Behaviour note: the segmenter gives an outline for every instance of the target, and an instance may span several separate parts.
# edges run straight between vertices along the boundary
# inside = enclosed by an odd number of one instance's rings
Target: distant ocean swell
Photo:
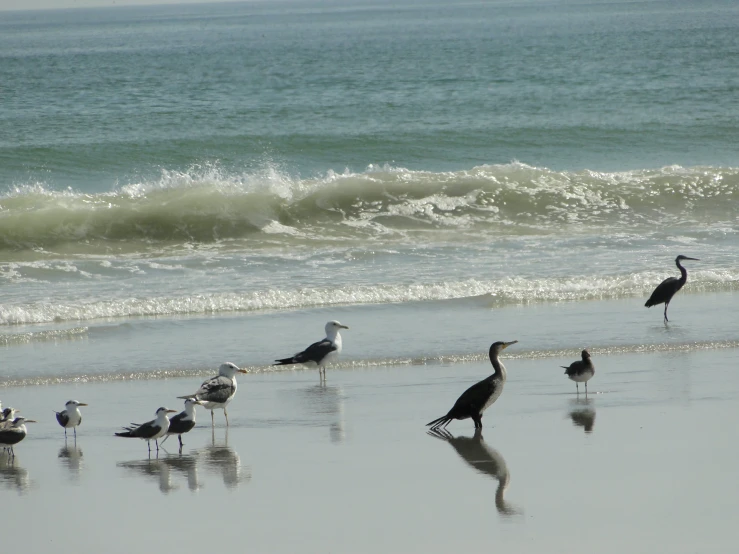
[[[331,306],[399,303],[425,301],[445,301],[474,298],[485,308],[512,304],[621,298],[647,294],[664,277],[664,273],[642,272],[618,276],[588,276],[565,278],[531,279],[516,277],[488,281],[470,280],[410,285],[383,285],[349,286],[320,289],[267,290],[244,293],[220,293],[174,297],[134,298],[86,302],[82,300],[74,304],[59,302],[54,303],[0,304],[0,325],[16,325],[71,321],[81,322],[98,319],[137,316],[186,315],[297,309]],[[696,270],[691,273],[691,279],[686,291],[714,292],[739,290],[739,270]]]
[[[158,181],[123,186],[112,192],[88,194],[71,191],[56,192],[41,184],[14,185],[0,199],[0,250],[25,250],[81,241],[136,242],[206,242],[258,236],[313,237],[329,231],[347,239],[417,230],[495,228],[503,233],[557,232],[565,224],[629,226],[683,224],[734,225],[736,216],[736,200],[739,195],[739,168],[676,167],[615,173],[557,172],[516,163],[475,167],[471,170],[444,173],[370,167],[363,173],[328,174],[318,179],[298,179],[272,169],[244,175],[228,175],[214,167],[198,168],[186,173],[163,172]]]

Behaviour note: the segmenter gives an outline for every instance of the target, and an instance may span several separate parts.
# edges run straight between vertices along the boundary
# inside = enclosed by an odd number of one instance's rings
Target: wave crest
[[[332,173],[316,179],[296,179],[271,166],[252,174],[226,175],[215,166],[199,167],[183,173],[164,171],[158,181],[127,185],[107,193],[88,194],[69,191],[52,191],[38,184],[15,188],[0,198],[0,249],[48,248],[61,243],[100,242],[174,243],[211,242],[225,239],[273,236],[311,238],[335,235],[348,239],[418,230],[465,229],[511,234],[537,232],[556,233],[572,225],[637,227],[642,225],[733,224],[735,215],[733,203],[739,191],[739,168],[679,167],[612,173],[554,171],[513,163],[501,165],[488,165],[457,172],[433,172],[370,166],[364,173]]]

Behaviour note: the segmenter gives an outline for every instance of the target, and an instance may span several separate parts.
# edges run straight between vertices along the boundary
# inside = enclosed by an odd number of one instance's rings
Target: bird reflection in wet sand
[[[19,493],[23,493],[31,488],[32,482],[29,477],[28,471],[19,465],[15,458],[11,456],[7,451],[0,453],[0,489],[5,488],[18,491]]]
[[[58,457],[64,466],[69,470],[71,478],[75,481],[79,479],[81,469],[84,467],[84,463],[82,459],[83,453],[81,449],[75,443],[72,447],[65,443],[65,445],[59,450]]]
[[[596,414],[595,410],[592,405],[590,400],[576,400],[574,403],[575,407],[569,411],[569,416],[571,419],[574,426],[584,428],[585,433],[590,433],[593,431]]]
[[[346,438],[346,432],[344,416],[344,397],[343,388],[336,386],[329,386],[324,382],[307,388],[300,391],[302,397],[307,405],[307,409],[323,424],[324,422],[328,426],[330,439],[332,443],[342,443]]]
[[[192,451],[189,455],[173,454],[161,455],[157,458],[150,458],[127,462],[119,462],[117,466],[126,469],[133,473],[157,481],[161,492],[165,494],[180,488],[179,482],[180,476],[184,476],[187,482],[187,488],[194,492],[206,485],[201,479],[202,474],[220,476],[227,488],[235,488],[251,479],[251,474],[249,468],[242,468],[239,455],[228,445],[228,432],[224,441],[216,441],[214,430],[211,445]]]
[[[486,444],[482,436],[482,429],[476,428],[473,437],[455,437],[445,429],[437,429],[426,432],[431,436],[448,442],[456,451],[464,461],[480,473],[487,475],[498,481],[498,485],[495,497],[496,508],[501,516],[506,517],[521,515],[521,511],[514,507],[505,500],[504,495],[510,483],[510,474],[505,461],[501,454]]]
[[[251,480],[251,473],[250,468],[242,468],[240,458],[238,454],[228,446],[228,430],[226,430],[225,436],[223,441],[216,441],[214,430],[212,434],[212,441],[211,445],[197,450],[193,453],[199,457],[199,462],[202,462],[206,472],[210,474],[220,474],[223,480],[224,485],[228,488],[236,488],[242,483],[247,482]]]
[[[134,473],[158,482],[160,492],[165,494],[179,487],[172,483],[170,468],[162,459],[158,458],[146,458],[148,459],[117,463],[118,467],[124,468]]]

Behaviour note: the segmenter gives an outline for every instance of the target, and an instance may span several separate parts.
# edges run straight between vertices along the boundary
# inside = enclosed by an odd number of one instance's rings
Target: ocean
[[[325,320],[340,319],[352,328],[346,335],[342,367],[393,366],[403,360],[483,359],[492,339],[520,339],[530,355],[590,348],[685,348],[694,344],[734,345],[736,325],[693,327],[687,335],[646,334],[632,325],[662,324],[660,307],[647,311],[641,306],[656,283],[678,272],[673,262],[678,253],[701,259],[687,264],[690,280],[672,305],[677,326],[707,316],[701,307],[715,297],[720,307],[735,303],[738,284],[739,87],[739,7],[733,2],[350,2],[286,1],[2,13],[0,20],[0,338],[5,357],[0,383],[12,384],[207,373],[226,360],[267,372],[272,362],[322,337]],[[517,313],[532,315],[541,309],[554,318],[570,313],[550,337],[511,337]],[[619,319],[616,330],[601,327],[594,300],[617,306],[640,323]],[[414,341],[390,337],[416,328]],[[567,332],[580,313],[583,332]]]
[[[414,553],[430,554],[498,549],[522,553],[735,552],[739,503],[733,489],[739,446],[734,429],[739,413],[739,218],[739,4],[734,1],[351,1],[281,1],[0,13],[0,400],[34,420],[14,456],[0,452],[4,550],[41,553],[65,544],[81,554],[151,551]],[[194,430],[161,446],[113,436],[122,426],[150,420],[159,406],[174,409],[226,360],[246,368],[227,416],[198,409]],[[517,340],[503,355],[509,380],[478,431],[466,419],[428,436],[426,423],[446,413],[465,388],[490,374],[489,345]],[[315,369],[271,365],[322,338],[327,320],[342,322],[343,351],[322,382]],[[687,255],[688,282],[670,304],[667,324],[661,307],[643,307],[657,283],[678,273],[674,258]],[[586,347],[597,369],[585,395],[563,372]],[[72,398],[84,403],[82,425],[66,437],[52,414]]]

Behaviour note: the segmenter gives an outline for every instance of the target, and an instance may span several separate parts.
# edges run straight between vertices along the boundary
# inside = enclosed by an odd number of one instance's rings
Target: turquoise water
[[[525,346],[531,357],[589,347],[633,351],[660,347],[731,346],[736,338],[726,311],[739,287],[738,164],[739,8],[734,2],[619,2],[322,3],[306,1],[3,13],[0,22],[0,339],[8,352],[0,380],[12,383],[75,377],[212,371],[224,357],[258,368],[320,337],[325,320],[337,318],[359,330],[355,339],[345,338],[345,359],[362,366],[425,358],[459,360],[480,355],[506,326],[481,329],[497,309],[537,326],[538,309],[561,323]],[[695,328],[664,335],[659,312],[640,306],[655,284],[676,272],[673,261],[678,253],[702,259],[689,265],[690,281],[670,310]],[[413,342],[385,339],[391,331],[379,316],[418,328]],[[453,327],[458,342],[438,344],[445,323]],[[602,327],[598,304],[611,313],[611,327]],[[574,322],[581,332],[556,333]]]

